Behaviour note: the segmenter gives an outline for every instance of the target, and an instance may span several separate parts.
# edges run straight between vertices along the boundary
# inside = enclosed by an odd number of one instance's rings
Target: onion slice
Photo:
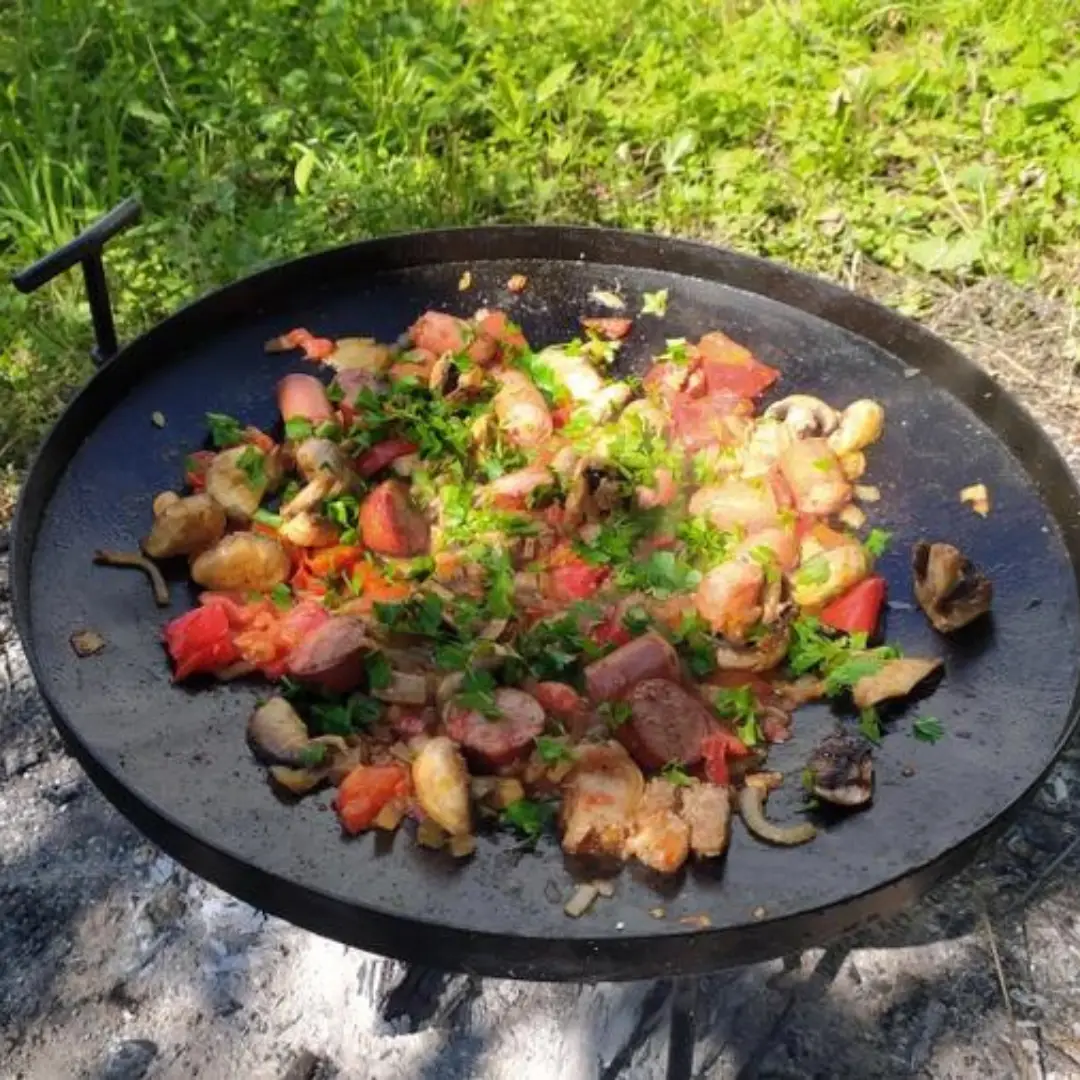
[[[816,829],[809,821],[791,826],[780,826],[770,822],[764,817],[764,804],[766,793],[763,786],[748,785],[739,792],[739,809],[747,828],[752,834],[769,843],[784,846],[797,846],[814,839],[817,833]]]
[[[160,607],[168,607],[170,599],[168,587],[160,571],[154,563],[140,553],[134,553],[99,550],[94,553],[93,560],[95,564],[109,566],[141,569],[148,577],[152,585],[155,602]]]

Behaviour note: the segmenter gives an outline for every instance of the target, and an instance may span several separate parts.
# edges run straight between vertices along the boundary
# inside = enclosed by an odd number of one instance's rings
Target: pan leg
[[[675,980],[672,997],[666,1080],[691,1080],[693,1070],[694,1050],[696,1038],[695,1019],[699,981],[695,978],[686,977]]]

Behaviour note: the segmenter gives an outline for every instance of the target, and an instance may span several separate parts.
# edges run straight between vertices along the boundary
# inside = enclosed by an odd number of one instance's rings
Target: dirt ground
[[[5,554],[0,553],[0,904],[0,1078],[123,1080],[194,1077],[310,1080],[314,1077],[525,1080],[663,1077],[671,986],[665,982],[587,987],[511,983],[424,972],[337,945],[262,915],[200,881],[146,843],[96,794],[61,748],[32,683],[12,626]],[[971,869],[902,916],[823,950],[704,979],[695,1075],[705,1077],[1080,1077],[1080,745],[1072,745],[1023,817]],[[1075,310],[1012,286],[989,282],[961,292],[939,291],[923,320],[985,366],[1028,403],[1080,475],[1080,390],[1075,386],[1080,321]],[[902,303],[907,284],[878,272],[862,272],[851,283],[892,303]]]

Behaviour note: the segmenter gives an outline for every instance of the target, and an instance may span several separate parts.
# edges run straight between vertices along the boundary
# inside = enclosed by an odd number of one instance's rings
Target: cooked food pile
[[[361,338],[323,339],[297,329],[267,344],[270,352],[301,350],[316,367],[277,384],[281,427],[267,433],[228,415],[208,413],[209,445],[187,458],[184,493],[159,493],[143,557],[102,553],[123,566],[183,558],[200,593],[198,606],[167,624],[163,637],[177,680],[261,676],[276,686],[247,722],[248,739],[278,789],[299,797],[331,784],[340,825],[349,834],[413,823],[420,843],[466,856],[484,822],[516,829],[529,843],[555,821],[566,853],[639,860],[660,873],[674,873],[689,857],[716,858],[727,848],[734,809],[759,839],[788,846],[813,840],[817,827],[804,817],[781,825],[767,817],[766,800],[784,777],[766,770],[769,747],[789,738],[796,709],[824,697],[848,707],[850,717],[813,752],[802,777],[807,801],[862,808],[873,798],[872,748],[884,729],[879,707],[911,696],[941,674],[941,659],[908,657],[878,640],[887,584],[874,568],[889,535],[865,522],[880,492],[861,481],[886,417],[871,399],[829,403],[804,394],[776,395],[777,372],[720,332],[669,342],[642,379],[613,377],[613,364],[630,319],[584,319],[582,338],[534,351],[503,312],[482,310],[469,320],[429,310],[392,346]],[[937,630],[953,633],[990,609],[991,585],[952,545],[919,544],[913,558],[916,597]],[[940,735],[940,723],[923,720],[923,733]]]

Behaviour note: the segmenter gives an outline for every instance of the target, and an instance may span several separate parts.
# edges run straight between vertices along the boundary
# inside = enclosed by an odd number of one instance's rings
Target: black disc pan
[[[331,938],[405,959],[487,975],[547,979],[617,979],[701,972],[803,949],[908,902],[971,855],[978,841],[1036,788],[1076,720],[1080,499],[1063,462],[1028,414],[970,363],[914,323],[833,286],[767,263],[695,243],[589,229],[510,227],[437,232],[360,243],[275,267],[207,296],[128,345],[89,382],[49,434],[25,484],[14,536],[13,581],[19,629],[37,679],[63,737],[96,784],[146,835],[197,873],[258,907]],[[627,866],[614,895],[577,921],[562,913],[574,881],[553,838],[524,856],[508,834],[485,835],[474,858],[461,862],[418,848],[409,836],[341,838],[325,794],[290,806],[276,799],[243,742],[245,717],[264,688],[254,684],[185,689],[174,686],[159,639],[161,625],[194,602],[186,586],[174,584],[171,610],[156,609],[143,575],[91,566],[94,548],[133,548],[150,523],[152,494],[179,484],[184,455],[204,441],[204,412],[221,411],[272,429],[275,382],[290,368],[312,370],[300,360],[264,355],[263,341],[296,325],[333,337],[349,334],[392,340],[425,308],[468,314],[481,305],[506,307],[536,346],[570,338],[580,313],[606,314],[587,298],[594,288],[618,291],[636,313],[644,291],[669,289],[667,316],[637,318],[622,361],[636,371],[664,340],[722,329],[783,372],[779,392],[810,392],[841,405],[857,397],[876,397],[887,409],[886,435],[871,451],[870,480],[883,490],[872,520],[894,531],[894,546],[880,563],[891,590],[887,634],[912,654],[944,653],[948,673],[934,696],[894,722],[876,758],[878,782],[872,809],[836,823],[810,845],[789,851],[760,845],[737,824],[727,858],[664,883]],[[921,537],[953,541],[992,574],[996,590],[993,624],[949,642],[937,636],[911,603],[909,547]],[[796,738],[772,758],[792,776],[769,804],[774,818],[794,816],[799,802],[798,767],[833,719],[825,708],[797,713]],[[988,485],[994,507],[985,521],[959,502],[958,490],[976,481]],[[101,632],[109,646],[94,658],[76,659],[68,638],[85,627]],[[948,735],[934,746],[912,738],[912,717],[928,712],[942,720]],[[515,298],[504,287],[511,273],[526,273],[529,287]],[[465,270],[472,273],[472,289],[458,291]],[[160,430],[150,420],[159,410],[168,420]]]

